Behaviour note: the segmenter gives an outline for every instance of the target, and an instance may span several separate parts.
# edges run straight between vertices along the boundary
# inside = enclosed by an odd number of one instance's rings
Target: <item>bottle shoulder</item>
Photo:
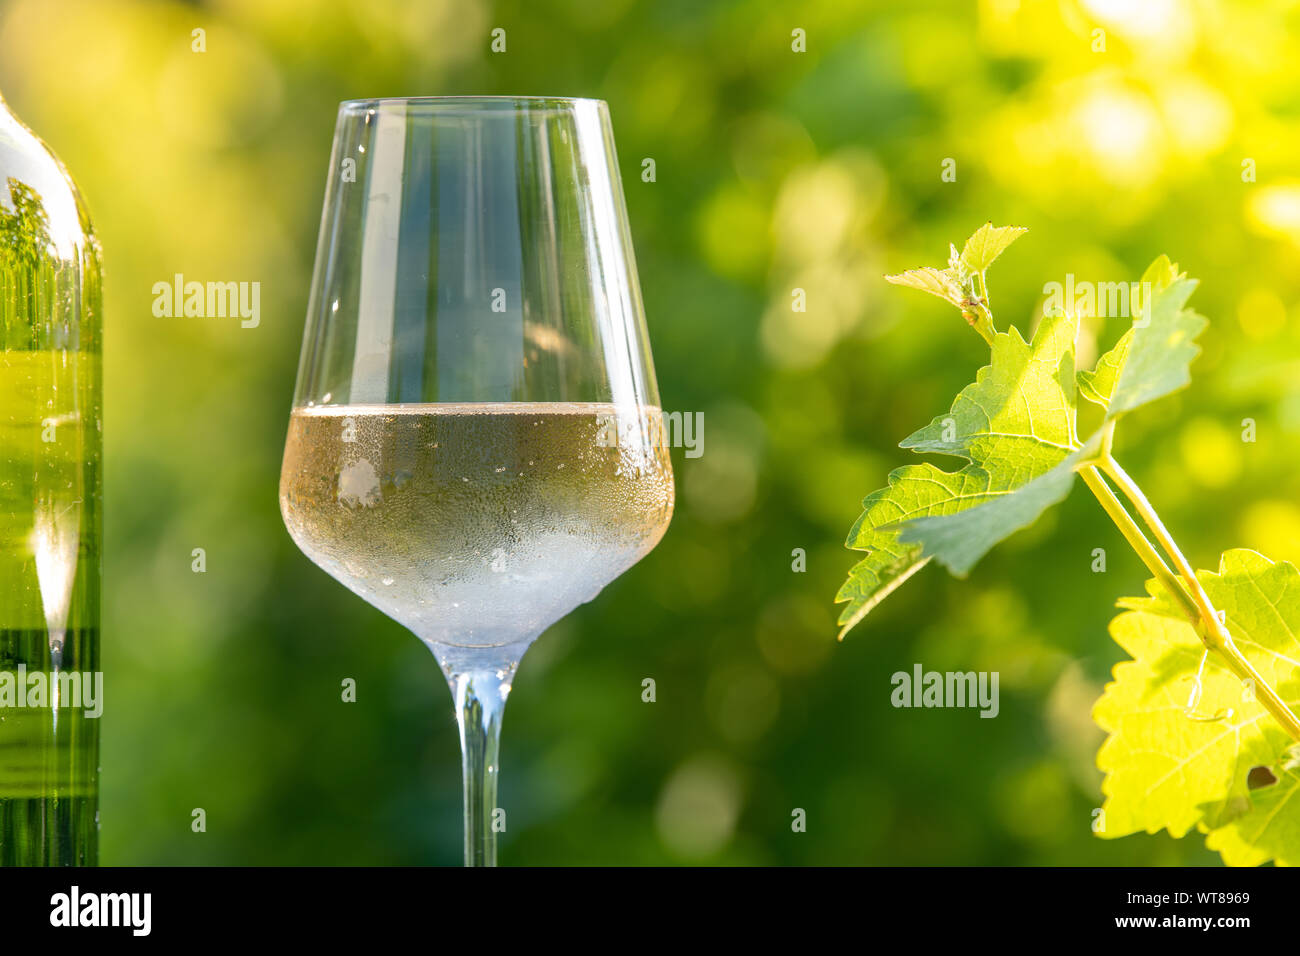
[[[13,233],[8,237],[47,246],[41,251],[60,259],[79,259],[86,255],[98,258],[98,246],[86,204],[66,168],[45,143],[0,103],[0,234]]]

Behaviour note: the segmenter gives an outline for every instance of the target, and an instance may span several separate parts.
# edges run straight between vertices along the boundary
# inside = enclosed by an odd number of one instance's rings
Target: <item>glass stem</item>
[[[464,811],[464,860],[466,866],[496,866],[496,834],[505,829],[505,818],[497,803],[498,756],[500,731],[505,704],[516,668],[525,648],[527,644],[481,648],[438,647],[437,653],[454,698],[462,752]]]

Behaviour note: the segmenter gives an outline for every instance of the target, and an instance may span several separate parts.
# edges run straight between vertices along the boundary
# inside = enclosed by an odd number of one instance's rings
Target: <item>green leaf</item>
[[[1278,833],[1300,833],[1300,803],[1287,810],[1275,797],[1275,787],[1290,787],[1286,777],[1266,790],[1249,790],[1248,777],[1253,767],[1278,765],[1293,742],[1244,685],[1213,653],[1205,659],[1204,647],[1176,604],[1149,582],[1150,597],[1123,601],[1127,611],[1111,621],[1111,635],[1134,659],[1119,664],[1094,710],[1094,719],[1109,734],[1096,759],[1105,776],[1105,838],[1164,829],[1179,838],[1195,827],[1212,832],[1210,844],[1245,860],[1244,844],[1258,847],[1251,835],[1257,831],[1273,840],[1265,851],[1272,858],[1300,858],[1300,843]],[[1197,573],[1213,604],[1225,613],[1227,626],[1239,650],[1291,706],[1300,701],[1294,662],[1300,658],[1300,572],[1288,563],[1276,563],[1250,550],[1231,550],[1222,555],[1219,571]],[[1265,807],[1270,807],[1282,818],[1264,826]],[[1200,699],[1191,699],[1200,670]]]
[[[1177,264],[1172,262],[1166,254],[1158,255],[1147,268],[1139,281],[1139,285],[1145,296],[1145,291],[1149,288],[1152,294],[1162,291],[1181,278],[1186,278],[1186,274],[1179,271]]]
[[[1113,348],[1102,356],[1093,371],[1081,370],[1078,374],[1078,393],[1089,401],[1107,408],[1132,343],[1134,330],[1131,326],[1121,337]]]
[[[967,458],[968,464],[957,472],[945,472],[930,464],[906,466],[891,473],[887,487],[868,496],[846,544],[869,554],[851,570],[836,599],[850,602],[839,620],[846,632],[933,555],[958,573],[964,573],[987,549],[1031,520],[1070,489],[1074,463],[1083,452],[1074,435],[1074,396],[1073,342],[1077,327],[1072,316],[1045,317],[1030,344],[1013,328],[995,336],[991,361],[957,397],[950,411],[901,443],[919,452],[939,452]]]
[[[1044,317],[1030,345],[1026,343],[1014,327],[995,336],[990,363],[977,373],[976,381],[959,392],[949,412],[935,417],[930,424],[900,442],[902,448],[961,456],[980,463],[1000,456],[1046,464],[1033,466],[1037,474],[1056,464],[1078,446],[1075,437],[1075,391],[1073,351],[1077,325],[1072,315]]]
[[[1300,865],[1300,802],[1293,799],[1300,791],[1300,775],[1292,749],[1292,757],[1280,768],[1275,769],[1276,783],[1250,791],[1250,809],[1227,824],[1209,832],[1206,841],[1207,847],[1220,853],[1225,863],[1231,866],[1256,866],[1272,861],[1278,865],[1293,866]]]
[[[886,597],[927,563],[919,546],[899,543],[895,524],[912,514],[924,514],[934,507],[942,507],[948,495],[941,486],[927,480],[926,466],[912,465],[890,472],[887,487],[872,493],[863,502],[864,511],[851,529],[845,546],[868,552],[867,556],[850,569],[848,578],[837,593],[836,602],[850,602],[839,618],[841,638]],[[927,500],[927,492],[934,496]]]
[[[989,222],[980,227],[966,242],[961,253],[961,259],[966,268],[972,273],[983,273],[994,260],[1013,242],[1021,235],[1028,231],[1025,227],[1011,226],[995,227]]]
[[[1014,328],[994,339],[993,360],[956,399],[951,410],[905,440],[902,447],[966,457],[971,463],[955,476],[961,478],[962,507],[910,520],[900,531],[899,542],[921,544],[921,558],[935,557],[957,576],[964,576],[985,553],[1012,533],[1032,523],[1045,510],[1065,497],[1072,486],[1076,464],[1096,451],[1099,435],[1081,446],[1075,433],[1075,377],[1073,364],[1076,321],[1072,313],[1044,317],[1029,347]]]
[[[1077,466],[1081,461],[1096,454],[1100,444],[1100,433],[1096,433],[1087,444],[1063,458],[1056,466],[1020,485],[1011,484],[1021,475],[1014,470],[1000,469],[992,475],[974,465],[958,473],[967,480],[964,492],[967,503],[974,505],[908,521],[898,534],[901,543],[917,542],[922,545],[921,558],[937,558],[957,577],[964,577],[989,550],[1016,531],[1030,525],[1047,509],[1063,500],[1072,488]]]
[[[1012,241],[1027,230],[1021,227],[995,227],[987,223],[968,239],[961,254],[951,243],[947,269],[924,267],[885,277],[888,282],[921,290],[941,298],[960,309],[967,322],[992,346],[996,334],[983,285],[983,271]]]
[[[1094,370],[1079,372],[1079,391],[1088,400],[1105,407],[1107,421],[1186,386],[1190,380],[1189,365],[1201,350],[1194,342],[1207,323],[1205,317],[1183,307],[1197,284],[1178,273],[1176,266],[1162,255],[1144,273],[1140,287],[1143,291],[1140,307],[1134,307],[1134,324],[1109,352],[1102,356]]]
[[[885,279],[891,283],[924,291],[944,299],[960,308],[965,297],[962,287],[950,272],[932,267],[923,267],[892,275],[886,275]]]

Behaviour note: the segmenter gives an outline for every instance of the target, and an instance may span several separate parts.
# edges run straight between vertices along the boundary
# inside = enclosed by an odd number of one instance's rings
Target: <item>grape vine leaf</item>
[[[1094,403],[1104,407],[1108,405],[1120,372],[1124,365],[1136,328],[1130,327],[1121,337],[1113,348],[1099,359],[1094,370],[1081,370],[1078,374],[1079,394]],[[1181,278],[1174,263],[1164,254],[1155,259],[1144,273],[1138,286],[1142,293],[1140,308],[1134,304],[1132,293],[1129,300],[1134,313],[1135,323],[1139,322],[1147,307],[1147,293],[1152,296],[1163,291],[1177,279]]]
[[[961,284],[949,271],[927,266],[884,277],[892,283],[928,292],[960,307],[964,297],[964,292]]]
[[[1010,226],[994,227],[991,222],[983,225],[967,240],[959,254],[953,247],[947,269],[923,267],[885,276],[887,281],[930,293],[961,307],[968,295],[974,295],[974,290],[969,285],[970,276],[985,272],[990,264],[1016,239],[1028,230],[1024,227]]]
[[[909,517],[897,536],[901,544],[920,543],[922,558],[935,557],[957,576],[964,576],[985,553],[1012,533],[1032,523],[1045,510],[1065,497],[1072,486],[1076,464],[1097,451],[1100,434],[1081,444],[1075,432],[1076,394],[1074,351],[1077,322],[1073,312],[1044,316],[1030,346],[1026,346],[1014,327],[995,338],[992,364],[979,372],[976,383],[960,392],[949,413],[905,439],[900,446],[923,452],[938,452],[967,458],[970,463],[957,474],[967,479],[961,490],[965,507]]]
[[[869,554],[852,569],[836,600],[850,602],[840,618],[843,634],[928,560],[923,545],[900,537],[900,525],[918,518],[982,510],[977,534],[961,548],[955,564],[967,568],[968,551],[979,550],[975,558],[1006,536],[1033,520],[1042,510],[1068,492],[1072,471],[1068,462],[1080,449],[1074,435],[1075,396],[1073,346],[1077,325],[1073,315],[1046,316],[1029,344],[1014,327],[995,336],[991,361],[955,399],[951,411],[905,440],[901,446],[924,452],[941,452],[966,458],[969,463],[957,472],[945,472],[930,463],[905,466],[890,473],[886,487],[869,495],[845,545]],[[987,503],[998,505],[994,512],[976,508]],[[944,548],[940,560],[952,557]]]
[[[849,603],[840,616],[841,637],[932,557],[962,577],[998,542],[1031,523],[1070,492],[1077,467],[1097,454],[1110,422],[1122,414],[1185,386],[1190,379],[1189,365],[1200,351],[1194,342],[1207,320],[1184,307],[1195,286],[1163,255],[1146,270],[1134,324],[1092,371],[1075,372],[1073,347],[1078,323],[1072,308],[1044,316],[1030,344],[1013,328],[991,335],[992,361],[956,399],[950,412],[906,439],[901,447],[965,458],[968,464],[953,473],[928,465],[907,466],[891,473],[886,487],[869,495],[845,545],[868,554],[852,568],[835,601]],[[975,266],[985,268],[1025,229],[985,225],[951,258],[948,270],[924,269],[886,278],[950,299],[954,282],[960,291]],[[1077,394],[1106,407],[1106,417],[1099,430],[1081,443],[1076,433]]]
[[[909,519],[899,532],[899,541],[904,544],[916,542],[921,544],[923,558],[935,557],[957,577],[964,577],[987,552],[1014,532],[1030,525],[1047,509],[1063,500],[1072,488],[1076,468],[1081,461],[1096,454],[1100,446],[1100,434],[1091,437],[1086,445],[1076,448],[1053,467],[1020,486],[1005,487],[990,476],[985,485],[963,490],[966,495],[975,494],[972,508]]]
[[[933,556],[958,576],[964,575],[989,549],[1013,531],[1028,524],[1070,492],[1075,466],[1094,455],[1103,438],[1101,429],[1081,444],[1075,437],[1075,383],[1073,367],[1073,340],[1060,344],[1062,369],[1067,358],[1071,366],[1058,383],[1059,389],[1023,394],[1024,415],[1036,427],[1041,415],[1058,416],[1065,401],[1072,443],[1067,455],[1045,471],[1036,471],[1023,487],[961,512],[922,517],[909,521],[899,534],[900,543],[921,542],[924,556]],[[1128,333],[1128,341],[1103,357],[1102,370],[1079,377],[1095,395],[1107,398],[1106,422],[1182,387],[1190,381],[1189,365],[1200,351],[1194,340],[1206,324],[1206,319],[1183,307],[1197,283],[1178,276],[1176,268],[1163,255],[1149,267],[1142,281],[1150,283],[1151,294]],[[1025,463],[1027,456],[1019,446],[994,447],[974,460],[1015,466]],[[904,442],[904,446],[963,455],[964,449],[944,447],[932,441],[935,424]]]
[[[1107,421],[1185,387],[1190,381],[1190,364],[1201,351],[1194,341],[1207,324],[1205,317],[1183,307],[1198,283],[1178,272],[1177,266],[1162,254],[1144,273],[1139,286],[1143,291],[1140,308],[1135,308],[1134,322],[1113,348],[1099,359],[1095,370],[1079,372],[1079,391],[1086,399],[1105,407]]]
[[[1225,825],[1209,831],[1206,840],[1207,847],[1220,853],[1225,863],[1231,866],[1257,866],[1272,860],[1276,865],[1293,866],[1300,865],[1300,801],[1293,801],[1300,789],[1300,769],[1293,747],[1292,756],[1276,773],[1277,782],[1250,792],[1250,809]]]
[[[986,222],[965,243],[959,258],[967,270],[974,273],[983,273],[994,260],[1013,242],[1027,231],[1026,227],[1010,226],[994,227],[991,222]]]
[[[1293,742],[1217,655],[1208,655],[1182,610],[1152,582],[1148,582],[1149,597],[1121,600],[1125,612],[1111,621],[1111,635],[1134,659],[1119,663],[1092,715],[1108,736],[1097,756],[1098,767],[1105,773],[1104,838],[1164,830],[1179,838],[1195,827],[1212,833],[1208,841],[1228,862],[1265,857],[1300,860],[1300,802],[1286,814],[1286,798],[1296,785],[1295,773],[1278,768]],[[1295,662],[1300,659],[1300,573],[1292,564],[1275,562],[1255,552],[1239,548],[1223,553],[1218,572],[1197,572],[1213,604],[1224,612],[1228,629],[1241,652],[1291,706],[1300,703],[1300,683],[1295,676]],[[1260,766],[1271,768],[1279,782],[1252,791],[1247,783],[1251,769]]]

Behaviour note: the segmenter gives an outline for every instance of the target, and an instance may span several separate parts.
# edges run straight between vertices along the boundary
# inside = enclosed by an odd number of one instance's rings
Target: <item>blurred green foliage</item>
[[[422,644],[311,566],[282,530],[275,495],[337,101],[351,97],[472,93],[583,95],[610,101],[664,406],[706,413],[704,457],[676,460],[680,507],[656,552],[541,639],[522,664],[504,724],[502,801],[508,813],[504,863],[667,863],[1146,864],[1215,862],[1199,841],[1140,836],[1105,844],[1089,833],[1099,785],[1090,708],[1120,651],[1105,634],[1117,596],[1140,592],[1143,569],[1084,493],[990,555],[964,582],[927,568],[838,646],[831,599],[855,557],[842,544],[862,498],[908,457],[895,443],[941,411],[987,357],[986,347],[944,303],[886,286],[881,274],[946,259],[946,249],[987,219],[1031,228],[990,273],[995,316],[1030,331],[1047,281],[1133,279],[1162,250],[1204,281],[1192,304],[1212,319],[1191,390],[1127,420],[1118,450],[1199,567],[1234,545],[1300,559],[1300,388],[1300,165],[1300,36],[1292,3],[1068,0],[722,2],[363,0],[9,0],[0,3],[0,91],[67,163],[87,196],[106,255],[106,669],[101,856],[104,863],[457,863],[460,857],[458,747],[443,678]],[[919,662],[928,669],[1000,671],[1002,712],[893,710],[889,675]],[[173,277],[262,282],[263,323],[152,317],[150,288]],[[1125,319],[1087,322],[1079,347],[1086,363],[1118,336]],[[358,680],[358,703],[340,702],[343,678]],[[489,52],[492,28],[507,30],[507,52]],[[1108,549],[1107,573],[1090,572],[1095,547]],[[641,702],[643,678],[657,680],[658,703]],[[207,833],[190,831],[193,808],[207,810]],[[793,809],[807,810],[807,833],[791,832]],[[807,313],[791,311],[792,289],[807,291]],[[1257,421],[1257,442],[1241,441],[1242,419]],[[206,549],[206,573],[191,571],[192,549]],[[791,51],[793,29],[806,30],[807,53]],[[640,180],[644,157],[656,159],[656,182]],[[206,53],[191,52],[193,29],[206,30]],[[807,550],[807,571],[791,571],[794,548]]]

